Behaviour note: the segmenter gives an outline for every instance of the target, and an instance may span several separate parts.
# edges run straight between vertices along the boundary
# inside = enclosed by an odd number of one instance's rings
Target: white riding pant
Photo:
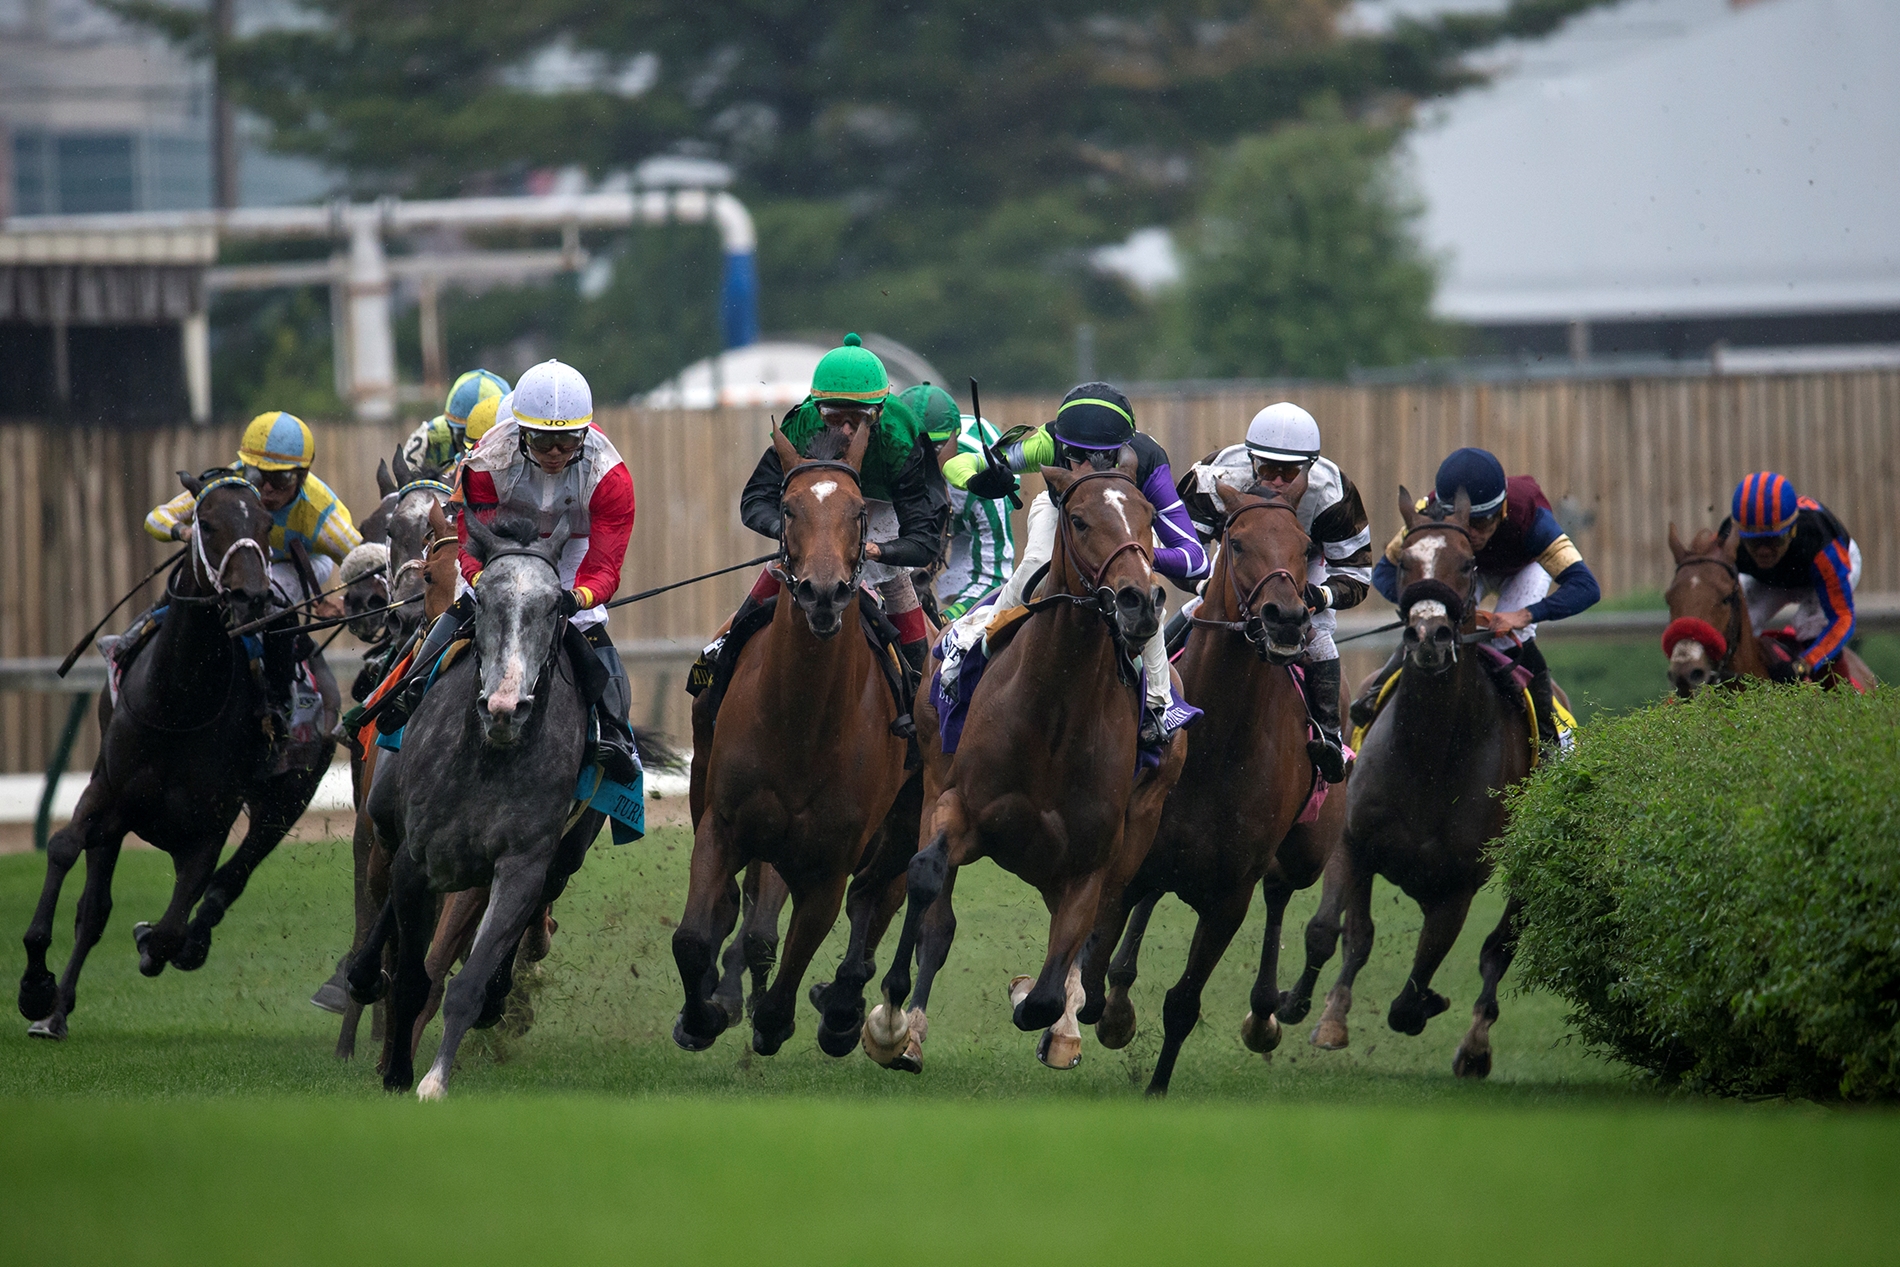
[[[1795,589],[1768,586],[1743,573],[1739,578],[1753,628],[1759,633],[1773,627],[1774,618],[1791,603],[1795,609],[1789,622],[1798,639],[1809,643],[1826,631],[1829,619],[1812,587]],[[1850,566],[1850,590],[1857,589],[1862,573],[1862,557],[1858,545],[1850,540],[1848,550]]]
[[[920,605],[911,576],[912,568],[867,561],[862,576],[863,583],[876,586],[887,615],[896,615],[917,609]],[[868,515],[868,540],[880,543],[895,540],[899,535],[900,527],[893,503],[867,498],[865,504]]]
[[[1540,563],[1532,562],[1513,572],[1505,573],[1481,573],[1479,577],[1479,597],[1491,592],[1497,595],[1495,610],[1500,612],[1524,609],[1545,597],[1551,589],[1552,578]],[[1490,645],[1503,649],[1521,646],[1535,638],[1538,624],[1532,623],[1521,630],[1489,639]]]
[[[973,645],[994,613],[1025,604],[1028,579],[1044,564],[1052,561],[1057,532],[1059,513],[1046,492],[1039,493],[1028,508],[1026,539],[1016,567],[1002,588],[993,606],[975,609],[953,622],[953,635],[961,646]],[[1140,651],[1144,669],[1146,702],[1150,709],[1166,708],[1170,700],[1169,669],[1164,633],[1166,606],[1158,614],[1157,629]]]

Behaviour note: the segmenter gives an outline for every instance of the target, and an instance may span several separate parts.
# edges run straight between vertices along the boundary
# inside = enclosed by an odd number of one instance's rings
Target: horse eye
[[[1084,520],[1077,516],[1071,514],[1070,521],[1073,527],[1079,531],[1087,531],[1088,525]]]

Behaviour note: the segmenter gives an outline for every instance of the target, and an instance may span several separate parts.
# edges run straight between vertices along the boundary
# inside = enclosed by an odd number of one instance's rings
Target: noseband
[[[800,462],[783,476],[781,486],[779,549],[784,566],[775,563],[767,568],[790,592],[799,580],[790,570],[791,558],[787,536],[784,498],[794,476],[812,472],[831,471],[848,476],[859,492],[860,504],[858,515],[858,547],[849,586],[854,591],[858,586],[867,561],[868,535],[868,508],[864,505],[861,477],[857,468],[846,462],[826,459],[815,459]]]
[[[1300,582],[1289,569],[1278,568],[1268,572],[1243,594],[1240,589],[1237,571],[1232,564],[1229,544],[1235,524],[1248,512],[1278,510],[1297,516],[1293,507],[1278,499],[1245,503],[1228,517],[1222,533],[1222,552],[1238,619],[1231,621],[1221,621],[1190,614],[1190,625],[1239,634],[1250,643],[1264,662],[1272,656],[1264,618],[1252,607],[1261,591],[1275,579],[1284,578],[1299,594]]]
[[[1720,600],[1728,609],[1728,620],[1723,634],[1726,644],[1722,659],[1713,666],[1716,680],[1724,683],[1736,677],[1733,666],[1741,633],[1741,596],[1739,571],[1734,564],[1722,558],[1710,556],[1700,556],[1683,559],[1675,568],[1676,577],[1686,568],[1697,565],[1714,565],[1726,572],[1734,585]]]
[[[215,567],[211,563],[204,545],[203,525],[198,521],[198,509],[207,495],[221,487],[241,488],[257,499],[257,489],[244,477],[232,475],[212,479],[200,489],[193,506],[192,557],[194,577],[212,589],[212,595],[203,597],[179,595],[172,586],[170,597],[175,601],[207,603],[216,601],[228,592],[224,577],[232,558],[241,550],[255,551],[268,577],[270,558],[263,544],[249,536],[240,537],[226,549]]]

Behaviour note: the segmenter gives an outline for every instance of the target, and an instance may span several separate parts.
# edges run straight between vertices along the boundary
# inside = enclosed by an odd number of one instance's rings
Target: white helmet
[[[567,431],[588,427],[593,417],[591,390],[585,378],[578,370],[557,360],[551,359],[532,367],[522,374],[505,404],[518,426],[534,430]]]
[[[1317,422],[1306,410],[1290,402],[1282,401],[1259,410],[1249,425],[1246,436],[1246,447],[1253,456],[1279,461],[1309,461],[1318,457],[1321,449],[1321,437]]]

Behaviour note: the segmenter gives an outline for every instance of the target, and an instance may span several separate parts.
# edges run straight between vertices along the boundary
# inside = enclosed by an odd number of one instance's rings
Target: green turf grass
[[[1505,993],[1491,1081],[1461,1085],[1448,1072],[1477,985],[1476,950],[1500,906],[1487,892],[1436,982],[1454,1005],[1416,1040],[1386,1030],[1383,1010],[1405,975],[1419,916],[1383,882],[1377,891],[1378,949],[1359,982],[1350,1050],[1315,1053],[1299,1025],[1269,1062],[1247,1052],[1237,1039],[1262,928],[1260,903],[1214,978],[1165,1105],[1140,1097],[1158,1042],[1160,995],[1179,973],[1191,922],[1179,902],[1165,901],[1150,932],[1135,996],[1142,1029],[1128,1052],[1108,1053],[1087,1036],[1080,1069],[1051,1073],[1008,1022],[1007,977],[1038,967],[1047,920],[1032,892],[987,863],[961,877],[958,942],[936,993],[924,1075],[914,1078],[816,1052],[813,1013],[801,1003],[798,1035],[773,1059],[749,1055],[741,1029],[694,1057],[669,1041],[679,990],[668,943],[684,894],[688,834],[672,827],[628,848],[598,847],[556,910],[561,924],[525,1038],[467,1044],[446,1106],[383,1096],[369,1060],[333,1061],[334,1020],[304,1001],[329,971],[348,931],[348,849],[340,841],[287,845],[260,871],[199,973],[138,977],[130,925],[161,910],[170,883],[167,858],[129,850],[119,865],[115,919],[89,965],[67,1044],[28,1041],[22,1021],[0,1030],[0,1207],[7,1230],[0,1262],[328,1261],[363,1250],[462,1262],[603,1260],[820,1262],[1213,1261],[1282,1254],[1333,1261],[1863,1261],[1883,1255],[1899,1231],[1900,1121],[1890,1115],[1669,1100],[1571,1044],[1555,999]],[[0,924],[15,949],[40,883],[40,858],[0,857]],[[1296,971],[1311,892],[1294,903],[1283,982]],[[81,875],[73,875],[60,913],[54,960],[63,958]],[[842,946],[841,927],[816,961],[825,976]]]

